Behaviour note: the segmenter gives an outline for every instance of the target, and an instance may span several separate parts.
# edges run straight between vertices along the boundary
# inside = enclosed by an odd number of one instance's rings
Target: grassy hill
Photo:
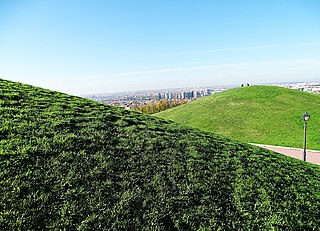
[[[268,230],[272,229],[301,230],[317,230],[320,224],[320,167],[252,146],[153,117],[127,111],[88,100],[5,80],[0,80],[0,173],[0,230],[175,230]]]
[[[303,144],[303,126],[302,115],[306,110],[311,116],[308,126],[307,148],[320,150],[320,96],[313,94],[279,87],[269,86],[252,86],[250,87],[236,88],[200,99],[187,104],[158,113],[157,116],[175,121],[182,124],[186,124],[203,130],[212,132],[223,135],[227,137],[241,141],[302,148]]]

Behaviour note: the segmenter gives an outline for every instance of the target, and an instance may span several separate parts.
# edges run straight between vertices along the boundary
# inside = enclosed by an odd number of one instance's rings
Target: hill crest
[[[303,122],[301,116],[306,110],[312,116],[308,124],[308,133],[307,146],[311,149],[320,149],[320,130],[318,129],[320,125],[320,120],[316,119],[320,117],[320,96],[313,94],[280,87],[268,86],[251,86],[249,87],[237,88],[209,96],[187,104],[156,114],[156,116],[201,129],[205,131],[213,132],[236,140],[255,143],[267,144],[292,147],[301,148],[303,143]]]

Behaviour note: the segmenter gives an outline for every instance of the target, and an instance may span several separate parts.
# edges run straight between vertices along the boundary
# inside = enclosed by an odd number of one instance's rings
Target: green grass
[[[202,130],[216,133],[240,141],[302,148],[303,142],[303,126],[302,115],[306,110],[311,116],[308,126],[307,148],[320,150],[320,96],[313,94],[279,87],[267,86],[252,86],[250,87],[236,88],[197,100],[187,104],[156,114],[156,116],[172,120],[179,123],[202,129]]]
[[[320,225],[320,166],[310,164],[246,144],[233,141],[223,137],[153,117],[112,107],[85,99],[9,81],[0,80],[0,165],[0,230],[195,230],[317,230]]]

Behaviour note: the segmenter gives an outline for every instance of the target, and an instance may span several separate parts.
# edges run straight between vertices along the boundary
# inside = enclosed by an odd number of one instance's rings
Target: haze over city
[[[22,82],[50,89],[78,95],[82,94],[182,87],[237,84],[249,82],[255,83],[320,80],[320,2],[316,0],[296,1],[208,1],[204,0],[198,1],[74,1],[22,1],[0,0],[0,78]]]

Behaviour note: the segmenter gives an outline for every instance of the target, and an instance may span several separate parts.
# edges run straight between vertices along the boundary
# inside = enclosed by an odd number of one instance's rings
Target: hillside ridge
[[[139,230],[264,230],[276,229],[315,230],[320,225],[320,167],[256,147],[161,119],[133,112],[65,94],[0,79],[0,138],[0,230]]]
[[[320,150],[320,129],[319,131],[320,120],[316,119],[320,117],[320,96],[318,95],[280,87],[270,86],[251,86],[249,87],[235,88],[197,100],[187,104],[158,113],[156,116],[174,121],[182,124],[186,124],[196,128],[222,135],[230,138],[245,142],[302,148],[303,142],[303,127],[302,114],[306,111],[312,116],[308,124],[308,131],[307,148]]]

